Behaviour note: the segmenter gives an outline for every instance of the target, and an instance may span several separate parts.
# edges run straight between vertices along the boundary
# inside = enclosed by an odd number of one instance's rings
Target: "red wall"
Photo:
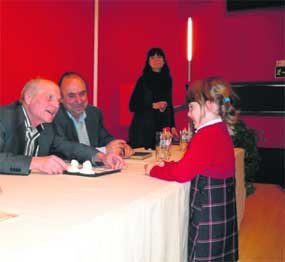
[[[100,1],[99,36],[99,80],[98,104],[103,110],[105,117],[106,126],[111,130],[114,135],[125,138],[130,121],[130,114],[128,111],[128,102],[131,91],[142,71],[145,61],[146,53],[150,47],[158,46],[164,49],[173,79],[173,95],[176,103],[183,101],[185,87],[186,73],[184,69],[186,65],[185,34],[186,28],[180,26],[182,23],[180,18],[176,1]]]
[[[285,59],[285,9],[272,8],[230,12],[226,11],[225,1],[208,0],[204,1],[191,1],[187,0],[171,1],[156,1],[155,3],[147,1],[126,1],[114,2],[104,1],[100,2],[99,67],[99,106],[103,109],[108,126],[115,135],[126,138],[130,115],[127,110],[127,105],[130,94],[130,86],[134,84],[141,72],[145,57],[145,53],[151,46],[161,46],[166,53],[174,81],[174,104],[183,104],[184,90],[187,73],[186,48],[186,23],[188,15],[193,18],[194,31],[193,58],[191,65],[192,80],[203,78],[212,75],[220,75],[230,82],[243,81],[275,81],[274,74],[276,60]],[[267,123],[260,125],[260,118],[246,118],[247,125],[258,129],[263,138],[260,142],[263,146],[285,147],[284,133],[280,133],[280,127],[285,128],[285,118],[277,117],[272,119]],[[179,129],[186,125],[186,112],[179,112],[176,116],[176,121]]]
[[[231,12],[226,11],[225,1],[208,0],[204,1],[175,0],[171,1],[159,0],[150,1],[142,0],[133,1],[129,0],[106,1],[100,0],[99,19],[99,45],[98,104],[104,112],[106,126],[115,136],[126,138],[130,117],[126,108],[132,87],[142,71],[146,52],[150,47],[159,46],[165,50],[174,83],[173,89],[174,103],[179,104],[183,103],[187,73],[186,48],[186,22],[188,16],[192,16],[194,25],[194,51],[191,71],[193,80],[212,75],[221,75],[229,81],[274,81],[274,68],[277,59],[285,59],[285,9],[273,8]],[[76,70],[86,77],[92,87],[93,57],[94,1],[39,1],[1,1],[1,47],[0,104],[8,103],[17,98],[24,83],[34,76],[42,76],[56,81],[64,70]],[[278,130],[285,125],[284,119],[274,117],[274,121],[261,127],[266,135],[270,128],[271,136],[275,138],[274,145],[282,144],[285,140]],[[186,112],[179,112],[176,117],[178,129],[186,125]],[[260,120],[251,119],[248,125],[260,128]]]
[[[203,2],[201,1],[185,1],[185,3],[180,5],[181,16],[192,16],[194,21],[194,52],[192,66],[193,79],[200,78],[211,75],[221,75],[230,81],[251,81],[274,80],[274,71],[276,60],[281,59],[285,59],[285,9],[276,8],[229,12],[226,11],[225,1],[219,1],[211,0]]]
[[[194,53],[192,65],[193,78],[197,79],[213,75],[220,75],[232,82],[237,81],[275,81],[274,74],[276,60],[285,59],[285,8],[279,8],[261,9],[230,12],[226,12],[225,1],[220,1],[210,0],[205,3],[200,2],[186,1],[180,1],[181,13],[182,16],[192,16],[194,20]],[[259,146],[264,147],[275,147],[285,148],[285,117],[252,117],[242,117],[248,126],[257,130],[259,137]]]
[[[17,99],[24,84],[32,78],[38,76],[57,81],[60,75],[67,70],[74,70],[79,72],[86,77],[88,82],[92,84],[93,78],[93,36],[94,6],[92,1],[49,1],[40,0],[36,1],[0,1],[1,18],[1,22],[0,26],[1,32],[0,97],[0,104],[7,104]]]

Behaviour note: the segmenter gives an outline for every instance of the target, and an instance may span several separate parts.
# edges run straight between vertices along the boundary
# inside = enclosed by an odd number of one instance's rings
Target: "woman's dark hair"
[[[164,52],[161,48],[157,47],[153,47],[155,48],[151,48],[147,53],[147,56],[145,61],[145,65],[143,71],[143,75],[147,74],[152,71],[152,70],[149,64],[149,59],[150,57],[155,55],[160,56],[163,58],[164,62],[164,64],[161,70],[161,73],[169,75],[170,73],[169,67],[168,67],[166,58]]]

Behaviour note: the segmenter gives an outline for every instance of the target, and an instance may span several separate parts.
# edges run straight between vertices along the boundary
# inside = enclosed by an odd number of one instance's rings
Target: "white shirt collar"
[[[217,118],[212,120],[211,120],[203,124],[198,128],[197,128],[195,132],[198,132],[200,129],[205,127],[208,126],[218,123],[223,122],[222,118],[220,117]]]
[[[22,108],[25,118],[25,124],[26,128],[29,127],[31,127],[31,123],[27,113],[23,105],[22,104]]]
[[[78,123],[80,123],[84,121],[86,117],[87,116],[85,111],[81,113],[81,114],[78,119],[73,116],[67,109],[66,111],[67,113],[70,118],[74,121]]]

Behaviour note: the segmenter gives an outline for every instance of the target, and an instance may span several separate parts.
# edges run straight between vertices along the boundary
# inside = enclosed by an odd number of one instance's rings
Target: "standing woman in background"
[[[134,113],[129,132],[129,143],[134,148],[140,147],[151,148],[155,148],[155,133],[162,130],[165,127],[171,127],[171,133],[176,136],[177,132],[175,126],[174,114],[172,100],[172,80],[163,50],[160,48],[151,48],[148,52],[142,75],[138,80],[130,99],[129,106],[129,110]]]

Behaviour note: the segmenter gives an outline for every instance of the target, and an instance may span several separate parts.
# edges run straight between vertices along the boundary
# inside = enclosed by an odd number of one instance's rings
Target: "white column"
[[[98,83],[98,59],[99,41],[99,0],[95,0],[94,3],[94,55],[93,82],[93,105],[97,106],[97,101]]]

